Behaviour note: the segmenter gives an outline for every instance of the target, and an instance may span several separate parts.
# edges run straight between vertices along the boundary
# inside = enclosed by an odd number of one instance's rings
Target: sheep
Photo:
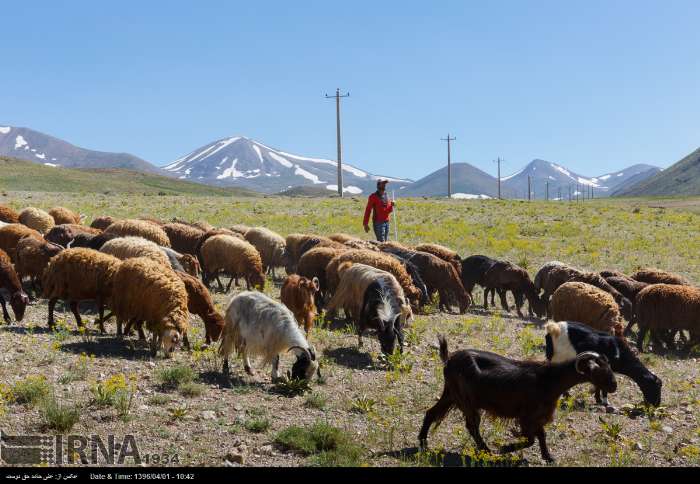
[[[318,278],[308,279],[295,274],[288,276],[282,286],[280,296],[281,302],[290,309],[299,323],[303,323],[307,338],[309,337],[317,311],[315,303],[315,296],[320,289],[320,284]]]
[[[161,227],[166,223],[158,219],[150,217],[139,217],[138,220],[141,220],[152,224],[153,225],[163,228]]]
[[[110,306],[117,319],[117,334],[122,335],[122,323],[145,321],[147,327],[152,334],[151,345],[151,354],[154,358],[161,347],[167,358],[187,333],[189,317],[188,310],[188,297],[185,284],[175,272],[169,269],[164,270],[162,265],[144,257],[138,257],[121,262],[113,276],[114,290],[110,299]]]
[[[687,279],[679,275],[654,268],[647,268],[645,269],[641,269],[632,274],[631,278],[640,282],[644,282],[650,284],[659,284],[682,285],[691,285]]]
[[[227,307],[225,317],[225,324],[218,353],[224,360],[222,371],[225,376],[229,376],[229,367],[228,358],[234,350],[243,358],[245,371],[253,376],[249,356],[262,356],[264,365],[272,363],[271,379],[276,382],[279,378],[280,353],[291,351],[295,352],[296,360],[289,375],[290,379],[300,379],[311,380],[315,371],[320,379],[321,375],[315,351],[303,335],[292,313],[288,308],[259,292],[246,291],[232,297]]]
[[[144,238],[164,247],[170,247],[170,242],[166,233],[159,227],[151,223],[142,220],[126,219],[112,224],[103,231],[107,234],[116,234],[122,236],[134,236]]]
[[[103,233],[96,235],[85,233],[80,233],[75,236],[75,238],[66,245],[66,248],[89,248],[98,251],[102,248],[103,245],[111,240],[121,238],[121,236],[116,234],[107,234]]]
[[[621,272],[615,270],[609,269],[608,270],[604,270],[599,272],[598,274],[602,277],[606,279],[610,278],[611,277],[621,277],[630,279],[628,278],[630,277]]]
[[[550,322],[545,325],[546,337],[546,357],[549,362],[560,363],[575,358],[575,355],[586,351],[593,351],[607,357],[613,372],[625,375],[632,379],[639,387],[643,394],[646,403],[655,406],[659,406],[661,402],[662,380],[648,370],[632,351],[624,338],[595,330],[586,325],[576,322]],[[601,399],[601,389],[596,388],[595,398],[597,403],[608,406],[607,393],[604,391]]]
[[[54,226],[48,233],[44,235],[45,240],[65,247],[80,234],[100,235],[103,232],[101,230],[77,224],[60,224]]]
[[[463,286],[471,298],[475,284],[477,284],[484,288],[484,301],[486,305],[489,288],[488,290],[484,285],[484,277],[486,273],[497,260],[483,255],[473,255],[462,260],[460,274]],[[495,290],[491,289],[492,295],[492,305],[494,304],[493,299],[495,296]]]
[[[496,261],[483,276],[484,288],[495,288],[499,295],[503,309],[509,311],[506,296],[508,291],[512,292],[515,300],[517,313],[519,317],[523,317],[521,310],[524,295],[528,301],[528,308],[530,316],[534,313],[539,317],[543,316],[546,311],[545,305],[540,298],[534,284],[526,270],[514,264],[507,261]],[[484,309],[488,308],[484,297]]]
[[[412,316],[411,309],[397,280],[391,273],[365,264],[347,261],[342,263],[338,270],[340,274],[340,282],[336,291],[327,306],[327,318],[336,312],[338,308],[343,308],[348,318],[354,322],[358,332],[358,347],[363,347],[362,334],[366,328],[371,328],[377,330],[381,348],[384,354],[393,354],[396,340],[399,342],[399,350],[403,352],[403,328],[408,318]]]
[[[388,253],[397,255],[415,266],[419,272],[421,280],[425,285],[429,299],[437,291],[440,299],[439,306],[441,310],[449,311],[451,301],[456,299],[461,313],[464,313],[471,303],[471,298],[464,288],[457,271],[452,264],[430,253],[385,246],[383,250]]]
[[[351,249],[340,254],[330,261],[326,269],[326,279],[328,294],[333,293],[339,282],[338,268],[343,262],[350,261],[354,263],[360,263],[372,266],[386,271],[392,274],[397,280],[403,289],[404,293],[408,297],[412,304],[417,304],[420,299],[421,293],[413,284],[410,277],[401,263],[385,253],[363,250]]]
[[[219,271],[223,271],[232,277],[226,290],[229,291],[233,280],[241,276],[245,278],[248,289],[255,288],[264,289],[265,283],[265,278],[262,268],[262,262],[259,252],[249,243],[229,235],[216,235],[206,240],[201,248],[202,264],[202,275],[204,283],[208,285],[210,278],[216,275]]]
[[[319,290],[316,294],[316,305],[318,309],[322,308],[325,294],[327,290],[326,275],[326,267],[331,260],[338,255],[348,249],[337,249],[330,247],[317,247],[305,253],[298,261],[297,271],[298,275],[310,279],[317,278],[319,282]]]
[[[19,222],[24,225],[37,231],[42,234],[46,234],[55,224],[53,219],[47,212],[35,207],[29,207],[22,210],[19,214]]]
[[[50,259],[62,251],[64,247],[52,243],[36,239],[30,236],[26,236],[17,243],[16,252],[16,259],[15,268],[21,282],[26,277],[28,277],[36,295],[40,294],[39,288],[41,279],[45,270],[49,263]]]
[[[380,250],[379,244],[374,241],[358,239],[352,239],[345,241],[342,245],[352,249],[365,250],[379,252]],[[338,242],[334,241],[330,241],[337,245]]]
[[[180,223],[169,223],[162,227],[169,239],[172,249],[181,253],[195,255],[196,257],[198,243],[205,232],[195,227]]]
[[[105,231],[109,226],[118,221],[119,220],[109,216],[100,216],[93,220],[89,227]]]
[[[15,210],[10,207],[4,205],[0,205],[0,222],[8,223],[11,224],[15,224],[19,223],[19,214]]]
[[[359,238],[348,234],[342,233],[333,233],[328,236],[328,239],[343,244],[347,242],[348,241],[355,240],[359,240]]]
[[[42,241],[44,240],[41,234],[37,231],[21,224],[11,224],[4,227],[0,228],[0,249],[7,253],[10,258],[14,263],[15,259],[15,251],[17,244],[23,237],[28,236]]]
[[[241,224],[237,224],[229,228],[233,232],[238,233],[244,236],[251,227]]]
[[[594,286],[579,282],[567,282],[559,287],[552,297],[550,304],[550,313],[554,321],[575,321],[583,323],[594,329],[619,336],[623,336],[622,320],[618,306],[610,294]]]
[[[266,273],[270,272],[273,278],[275,278],[275,267],[285,267],[286,249],[286,242],[284,238],[278,234],[270,230],[263,227],[255,227],[250,229],[244,234],[245,240],[254,246],[260,254],[263,264],[263,271]]]
[[[48,313],[48,325],[50,329],[55,328],[54,314],[55,303],[60,299],[68,301],[79,327],[84,326],[78,310],[78,302],[85,300],[96,300],[99,312],[98,325],[104,334],[104,307],[112,294],[113,284],[113,276],[122,262],[115,257],[85,248],[65,249],[50,260],[42,278],[43,297],[49,300]]]
[[[582,271],[572,267],[562,262],[556,261],[550,261],[542,266],[538,271],[533,281],[537,292],[544,291],[541,297],[545,304],[548,304],[550,297],[559,286],[568,280],[569,274],[562,272],[565,270],[571,273],[581,273]]]
[[[347,249],[347,247],[331,240],[325,237],[309,234],[303,234],[296,233],[288,235],[285,239],[285,243],[287,251],[285,269],[288,274],[296,273],[297,265],[304,253],[318,246],[327,247],[331,247],[341,249]]]
[[[673,332],[687,330],[690,334],[690,339],[686,346],[686,350],[690,350],[694,345],[700,343],[700,288],[686,285],[668,284],[652,284],[640,291],[635,301],[635,318],[639,328],[637,339],[637,347],[640,352],[644,351],[643,344],[647,331],[652,330],[652,337],[655,343],[659,343],[657,335],[654,330],[669,331]]]
[[[607,282],[625,297],[634,303],[637,295],[640,291],[649,285],[649,284],[643,282],[639,282],[625,276],[620,277],[616,276],[605,277]],[[630,335],[632,327],[636,322],[632,317],[624,331],[624,335]]]
[[[199,262],[197,258],[190,254],[182,254],[170,248],[162,247],[158,248],[165,253],[169,260],[171,267],[175,270],[182,271],[197,278],[201,270]]]
[[[202,220],[191,223],[190,225],[201,230],[205,232],[211,231],[217,229],[206,221],[200,221]]]
[[[419,306],[424,306],[430,302],[430,294],[417,266],[408,259],[403,257],[400,255],[389,252],[386,253],[398,260],[404,267],[411,278],[413,284],[420,292]]]
[[[205,232],[200,238],[195,247],[195,254],[200,264],[203,274],[206,270],[204,262],[201,252],[201,248],[208,239],[217,235],[228,235],[237,238],[241,240],[245,240],[242,235],[231,231],[227,229],[222,228],[220,229],[213,229]]]
[[[561,363],[550,363],[514,360],[490,352],[477,350],[464,350],[449,354],[446,339],[441,335],[439,339],[439,354],[444,366],[444,389],[439,401],[427,411],[418,437],[421,449],[426,449],[428,432],[433,422],[440,423],[453,407],[459,407],[465,418],[466,427],[480,450],[490,451],[479,432],[481,409],[496,417],[518,420],[525,442],[507,444],[500,449],[501,454],[511,452],[532,446],[537,437],[542,458],[549,463],[554,461],[546,445],[545,425],[552,421],[559,397],[566,391],[578,384],[590,382],[605,392],[614,393],[617,388],[617,382],[606,357],[597,353],[587,351],[579,354],[574,358]]]
[[[441,245],[429,243],[423,243],[425,244],[420,244],[414,247],[414,250],[422,252],[427,252],[453,265],[459,274],[461,271],[461,259],[457,252]]]
[[[211,295],[201,281],[189,274],[178,271],[176,273],[185,285],[188,296],[188,311],[192,314],[198,315],[204,323],[205,327],[205,336],[207,345],[218,340],[225,325],[224,319],[215,308]]]
[[[9,293],[10,301],[10,305],[18,322],[22,320],[27,306],[29,302],[29,298],[22,288],[21,282],[12,264],[9,256],[4,250],[0,249],[0,305],[2,306],[4,321],[9,324],[11,319],[6,307],[6,303],[2,293],[3,289]]]
[[[53,218],[55,225],[70,224],[74,224],[79,225],[84,217],[64,207],[55,207],[50,209],[48,213]]]
[[[104,244],[100,250],[103,253],[112,255],[122,260],[140,257],[146,257],[167,268],[172,268],[169,258],[161,249],[158,245],[150,241],[139,237],[128,236],[113,239]]]

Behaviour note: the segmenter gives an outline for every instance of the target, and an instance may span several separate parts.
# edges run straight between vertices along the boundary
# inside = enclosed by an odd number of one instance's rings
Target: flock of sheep
[[[473,302],[472,293],[477,284],[484,289],[484,308],[494,304],[496,292],[504,309],[509,310],[507,293],[511,291],[519,317],[526,298],[530,315],[555,320],[546,324],[546,363],[514,360],[485,351],[465,350],[449,354],[446,340],[440,336],[440,355],[444,363],[445,387],[440,400],[427,412],[418,440],[426,446],[428,429],[456,406],[464,413],[467,428],[480,449],[488,449],[478,430],[482,410],[497,416],[518,419],[526,442],[502,447],[503,453],[532,445],[538,438],[543,459],[551,461],[543,426],[551,420],[559,397],[572,386],[589,381],[596,386],[596,401],[607,405],[607,393],[616,391],[615,373],[627,375],[638,384],[648,405],[660,405],[662,381],[643,366],[625,340],[637,324],[637,349],[642,352],[648,331],[656,350],[670,349],[683,342],[687,351],[700,341],[700,290],[678,275],[654,269],[641,270],[629,276],[615,271],[587,272],[559,262],[546,263],[532,280],[526,270],[512,263],[479,255],[462,258],[454,251],[436,244],[422,244],[411,247],[394,242],[378,243],[339,233],[330,235],[291,234],[285,237],[263,227],[216,228],[205,222],[162,221],[145,218],[117,220],[105,215],[84,226],[80,215],[59,206],[48,212],[31,207],[18,212],[0,205],[0,298],[6,323],[11,321],[2,292],[6,291],[17,322],[22,320],[29,299],[24,285],[49,302],[48,325],[54,327],[54,307],[60,299],[68,304],[79,326],[83,326],[78,304],[82,301],[95,301],[99,314],[97,322],[102,333],[112,314],[116,319],[118,336],[137,331],[140,339],[145,339],[144,326],[151,334],[151,352],[155,356],[160,349],[168,356],[180,343],[189,348],[187,337],[190,314],[198,315],[204,323],[207,345],[220,340],[219,353],[224,359],[223,373],[229,374],[228,356],[235,352],[243,359],[245,371],[252,374],[249,358],[257,356],[272,365],[272,380],[278,379],[280,354],[292,351],[297,358],[288,377],[310,379],[320,370],[316,353],[309,340],[314,321],[322,309],[330,319],[341,309],[357,329],[360,347],[365,330],[376,332],[383,354],[403,351],[405,325],[437,297],[439,310],[465,312]],[[223,316],[216,310],[209,289],[214,282],[227,293],[242,278],[247,290],[231,298]],[[286,272],[279,303],[262,293],[268,276],[283,266]],[[225,287],[221,277],[231,278]]]

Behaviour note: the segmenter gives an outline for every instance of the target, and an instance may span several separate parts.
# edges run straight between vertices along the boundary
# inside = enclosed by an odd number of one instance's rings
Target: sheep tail
[[[447,364],[449,357],[449,353],[447,341],[443,334],[438,335],[439,347],[439,354],[444,366]]]

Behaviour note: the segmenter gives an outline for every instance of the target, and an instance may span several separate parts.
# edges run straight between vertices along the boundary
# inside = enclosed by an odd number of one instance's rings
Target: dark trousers
[[[389,230],[389,223],[387,220],[386,222],[374,223],[374,230],[376,237],[379,242],[385,242],[388,240]]]

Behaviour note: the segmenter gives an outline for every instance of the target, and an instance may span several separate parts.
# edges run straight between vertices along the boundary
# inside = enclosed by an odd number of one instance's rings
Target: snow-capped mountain
[[[243,187],[266,193],[277,193],[293,187],[304,186],[324,187],[330,193],[337,192],[337,163],[331,160],[305,157],[274,149],[248,138],[240,136],[222,139],[203,146],[163,167],[165,171],[179,178],[209,184]],[[343,168],[343,190],[349,194],[366,194],[375,190],[377,178],[388,178],[396,189],[412,184],[411,180],[378,176],[344,163]]]
[[[0,156],[5,156],[27,160],[53,167],[82,168],[116,168],[162,174],[160,170],[144,160],[126,153],[114,153],[97,151],[81,148],[62,140],[28,128],[7,126],[0,125]]]
[[[623,170],[594,177],[589,177],[578,174],[558,164],[539,159],[535,159],[518,172],[501,178],[502,187],[514,194],[515,198],[527,198],[528,182],[528,176],[530,179],[531,189],[534,198],[544,199],[548,183],[549,189],[549,197],[553,199],[559,196],[566,199],[570,188],[572,196],[576,195],[578,191],[587,193],[588,187],[593,187],[594,196],[602,197],[607,196],[618,187],[631,178],[647,177],[654,176],[660,169],[651,165],[639,164],[631,166]]]

